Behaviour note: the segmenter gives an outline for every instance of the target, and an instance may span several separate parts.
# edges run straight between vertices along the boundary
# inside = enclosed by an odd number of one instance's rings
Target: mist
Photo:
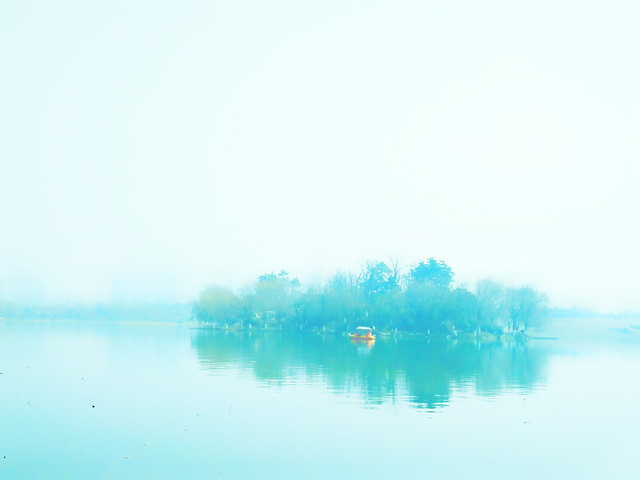
[[[577,2],[541,2],[525,5],[397,2],[247,3],[190,1],[173,6],[147,2],[5,4],[0,9],[0,298],[4,302],[187,302],[210,283],[240,287],[263,273],[285,269],[307,284],[374,259],[397,259],[407,267],[431,256],[447,261],[463,285],[488,276],[511,285],[531,284],[547,293],[552,306],[577,305],[606,311],[639,310],[638,285],[640,226],[635,218],[639,203],[638,126],[640,70],[635,59],[640,42],[636,4],[587,5]]]

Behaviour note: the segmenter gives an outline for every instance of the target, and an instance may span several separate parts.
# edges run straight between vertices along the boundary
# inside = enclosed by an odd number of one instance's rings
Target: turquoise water
[[[0,323],[0,479],[62,479],[375,478],[639,478],[637,468],[640,392],[640,348],[633,331],[628,335],[614,335],[606,341],[544,340],[505,344],[380,338],[373,345],[353,344],[345,337],[262,333],[224,334],[172,323],[36,322],[7,320]]]

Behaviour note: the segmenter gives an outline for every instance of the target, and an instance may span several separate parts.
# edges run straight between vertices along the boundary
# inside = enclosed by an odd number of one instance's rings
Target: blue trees
[[[507,290],[506,299],[506,303],[513,332],[523,332],[527,330],[529,326],[541,319],[546,309],[546,296],[529,286],[524,286],[519,288],[512,288]]]
[[[431,257],[427,262],[420,262],[411,269],[408,276],[411,284],[428,284],[440,289],[448,289],[452,284],[454,275],[452,269],[443,261],[439,261]]]
[[[475,294],[453,282],[454,274],[451,268],[443,261],[430,258],[411,267],[406,275],[402,276],[397,263],[378,261],[366,263],[358,277],[348,273],[338,273],[326,282],[303,291],[298,280],[290,277],[286,271],[261,275],[253,285],[240,296],[225,287],[210,287],[202,292],[194,308],[195,316],[205,323],[240,327],[257,326],[264,328],[313,329],[348,331],[361,324],[371,325],[382,331],[398,330],[428,334],[454,334],[482,330],[498,334],[509,329],[516,332],[524,331],[544,314],[546,297],[531,287],[507,288],[490,280],[478,281]]]
[[[233,324],[241,320],[242,314],[242,303],[240,298],[234,294],[232,290],[226,287],[216,286],[210,286],[201,292],[198,301],[195,306],[194,311],[195,316],[201,321],[215,326]]]

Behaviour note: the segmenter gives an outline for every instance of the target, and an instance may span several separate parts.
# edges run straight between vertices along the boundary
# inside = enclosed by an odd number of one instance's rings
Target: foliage
[[[390,267],[384,262],[380,261],[381,262],[370,262],[364,266],[360,281],[360,284],[363,289],[366,296],[371,297],[385,293],[386,293],[397,287],[397,281]]]
[[[511,327],[514,332],[522,331],[526,331],[530,325],[540,320],[545,312],[546,308],[546,296],[536,291],[532,287],[526,286],[515,289],[513,288],[507,290],[506,298],[509,315],[511,322]]]
[[[484,279],[477,282],[476,289],[477,306],[478,310],[478,327],[483,330],[489,331],[495,328],[506,328],[509,323],[508,311],[506,297],[506,290],[504,286],[490,279]]]
[[[409,276],[409,280],[411,284],[429,284],[441,289],[449,289],[452,283],[454,275],[452,269],[443,261],[439,261],[431,257],[427,262],[421,262],[413,267],[410,271]]]
[[[285,272],[262,274],[251,287],[245,288],[239,296],[226,287],[210,287],[202,292],[194,307],[194,314],[202,323],[241,328],[259,327],[268,329],[351,331],[357,326],[364,324],[385,332],[398,331],[455,335],[459,333],[485,331],[495,333],[524,331],[540,319],[545,311],[546,297],[531,287],[507,288],[491,280],[478,281],[475,293],[462,286],[454,286],[454,272],[445,262],[431,258],[413,266],[405,277],[401,277],[397,262],[388,264],[383,261],[370,262],[364,265],[359,275],[339,272],[325,282],[302,291],[300,282]]]
[[[223,324],[234,323],[240,320],[241,316],[241,299],[235,295],[232,290],[226,287],[216,286],[210,286],[201,293],[195,308],[195,313],[198,318],[205,323],[218,324]]]

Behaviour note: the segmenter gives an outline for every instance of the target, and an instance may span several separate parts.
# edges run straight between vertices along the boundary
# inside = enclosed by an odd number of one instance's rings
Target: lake
[[[556,325],[555,338],[501,343],[410,338],[378,338],[373,345],[355,344],[343,336],[257,332],[229,333],[207,330],[181,323],[5,320],[0,323],[0,479],[199,479],[470,478],[513,479],[564,478],[638,478],[638,433],[640,429],[640,330],[632,327],[577,330],[576,322]],[[578,331],[590,331],[592,335],[574,335]]]

